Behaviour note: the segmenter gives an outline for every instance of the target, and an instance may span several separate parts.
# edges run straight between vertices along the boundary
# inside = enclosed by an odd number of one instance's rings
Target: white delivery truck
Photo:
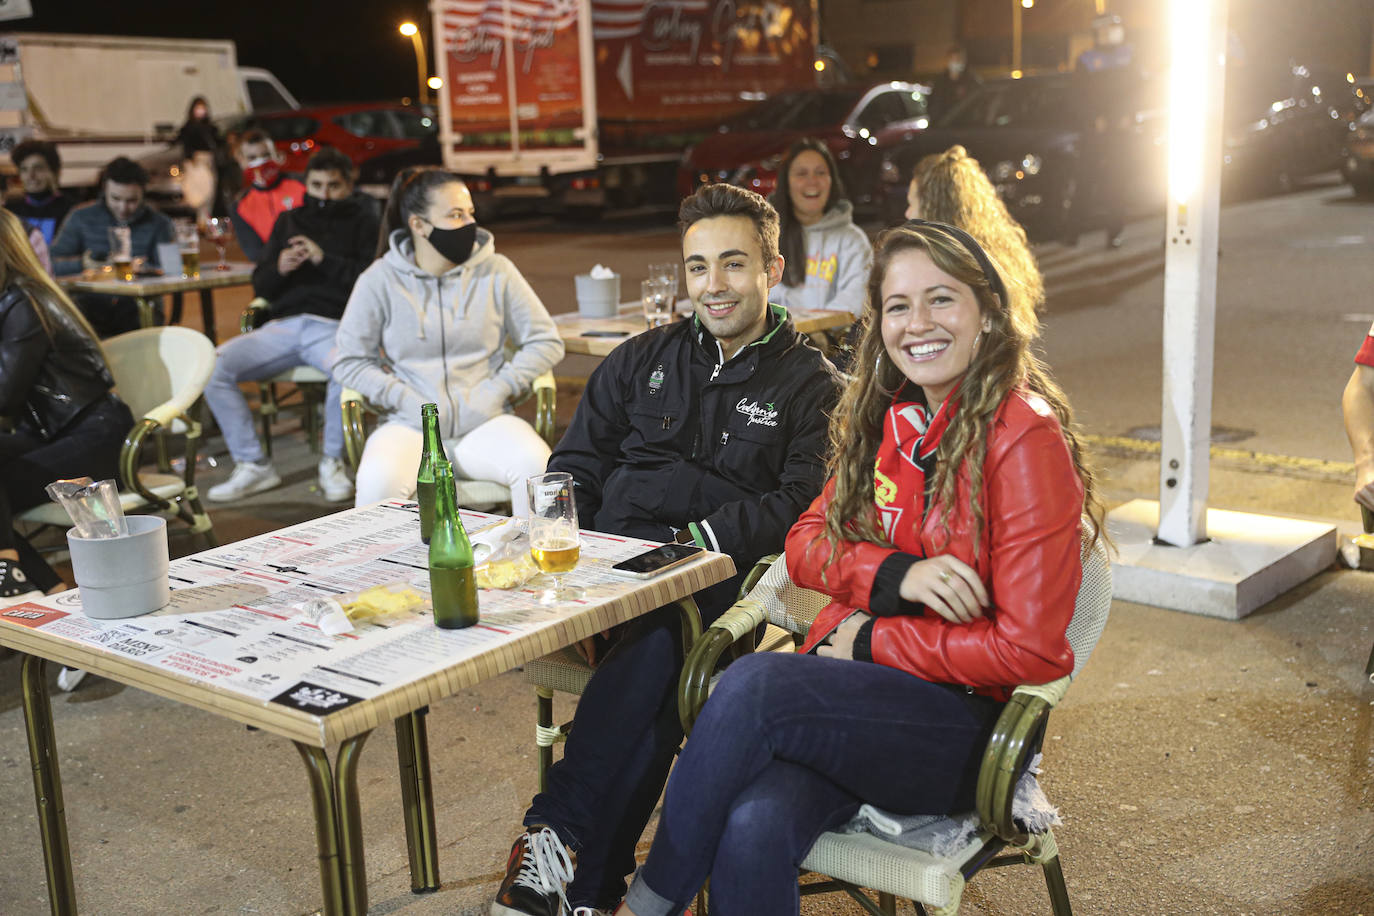
[[[119,155],[138,160],[165,149],[183,123],[192,97],[204,95],[216,120],[300,105],[268,70],[238,67],[233,41],[26,33],[0,34],[0,175],[14,174],[7,152],[24,139],[37,138],[57,143],[63,163],[61,183],[69,188],[94,185],[101,166]]]

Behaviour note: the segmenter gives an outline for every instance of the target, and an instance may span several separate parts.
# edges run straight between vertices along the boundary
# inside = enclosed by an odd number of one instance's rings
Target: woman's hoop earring
[[[884,394],[889,396],[893,396],[903,387],[900,381],[896,388],[889,390],[883,384],[881,379],[883,362],[884,351],[880,351],[877,356],[875,362],[875,371],[874,378],[876,387]]]

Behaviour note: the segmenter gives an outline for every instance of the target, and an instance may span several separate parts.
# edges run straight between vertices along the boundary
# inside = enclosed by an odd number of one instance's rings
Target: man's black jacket
[[[365,195],[356,193],[321,212],[316,198],[307,198],[302,206],[282,213],[278,218],[262,251],[252,277],[254,294],[270,301],[272,318],[281,318],[299,314],[312,314],[336,320],[340,319],[357,277],[373,262],[379,229],[376,202]],[[289,240],[298,234],[308,237],[323,249],[324,256],[319,266],[307,261],[290,273],[282,276],[278,271],[278,256]]]
[[[838,396],[838,373],[805,336],[797,332],[781,307],[773,306],[769,332],[720,366],[717,341],[694,319],[640,334],[615,349],[592,374],[569,428],[548,462],[548,470],[573,473],[580,525],[603,532],[670,541],[676,529],[689,529],[697,544],[731,555],[743,573],[761,556],[781,551],[787,531],[821,490],[824,482],[828,418]]]

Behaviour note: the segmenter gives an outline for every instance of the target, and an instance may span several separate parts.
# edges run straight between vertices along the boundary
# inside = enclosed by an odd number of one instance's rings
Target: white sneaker
[[[319,486],[326,500],[333,502],[341,502],[351,499],[354,494],[354,484],[348,477],[346,467],[341,458],[325,457],[318,464],[318,480]]]
[[[271,489],[281,484],[281,479],[269,463],[258,464],[239,461],[235,466],[229,478],[223,482],[208,489],[205,494],[209,500],[215,502],[231,502],[246,496]]]
[[[62,690],[66,692],[71,692],[75,690],[85,678],[88,673],[83,670],[65,667],[63,667],[59,672],[57,679],[57,686]]]

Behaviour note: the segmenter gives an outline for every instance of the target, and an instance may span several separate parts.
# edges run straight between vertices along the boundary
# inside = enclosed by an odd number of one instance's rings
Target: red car
[[[432,108],[379,102],[303,108],[259,116],[254,121],[272,137],[285,158],[284,169],[303,174],[308,159],[321,146],[331,146],[343,152],[360,169],[370,160],[379,156],[414,149],[438,133],[438,117]]]
[[[878,167],[880,163],[879,137],[890,131],[909,132],[925,128],[929,88],[919,84],[887,82],[868,86],[850,86],[779,93],[721,127],[718,132],[685,151],[679,166],[679,193],[685,197],[704,184],[725,181],[767,195],[776,187],[776,168],[790,146],[799,139],[810,136],[825,142],[834,154],[849,198],[857,210],[870,208],[879,203]]]

